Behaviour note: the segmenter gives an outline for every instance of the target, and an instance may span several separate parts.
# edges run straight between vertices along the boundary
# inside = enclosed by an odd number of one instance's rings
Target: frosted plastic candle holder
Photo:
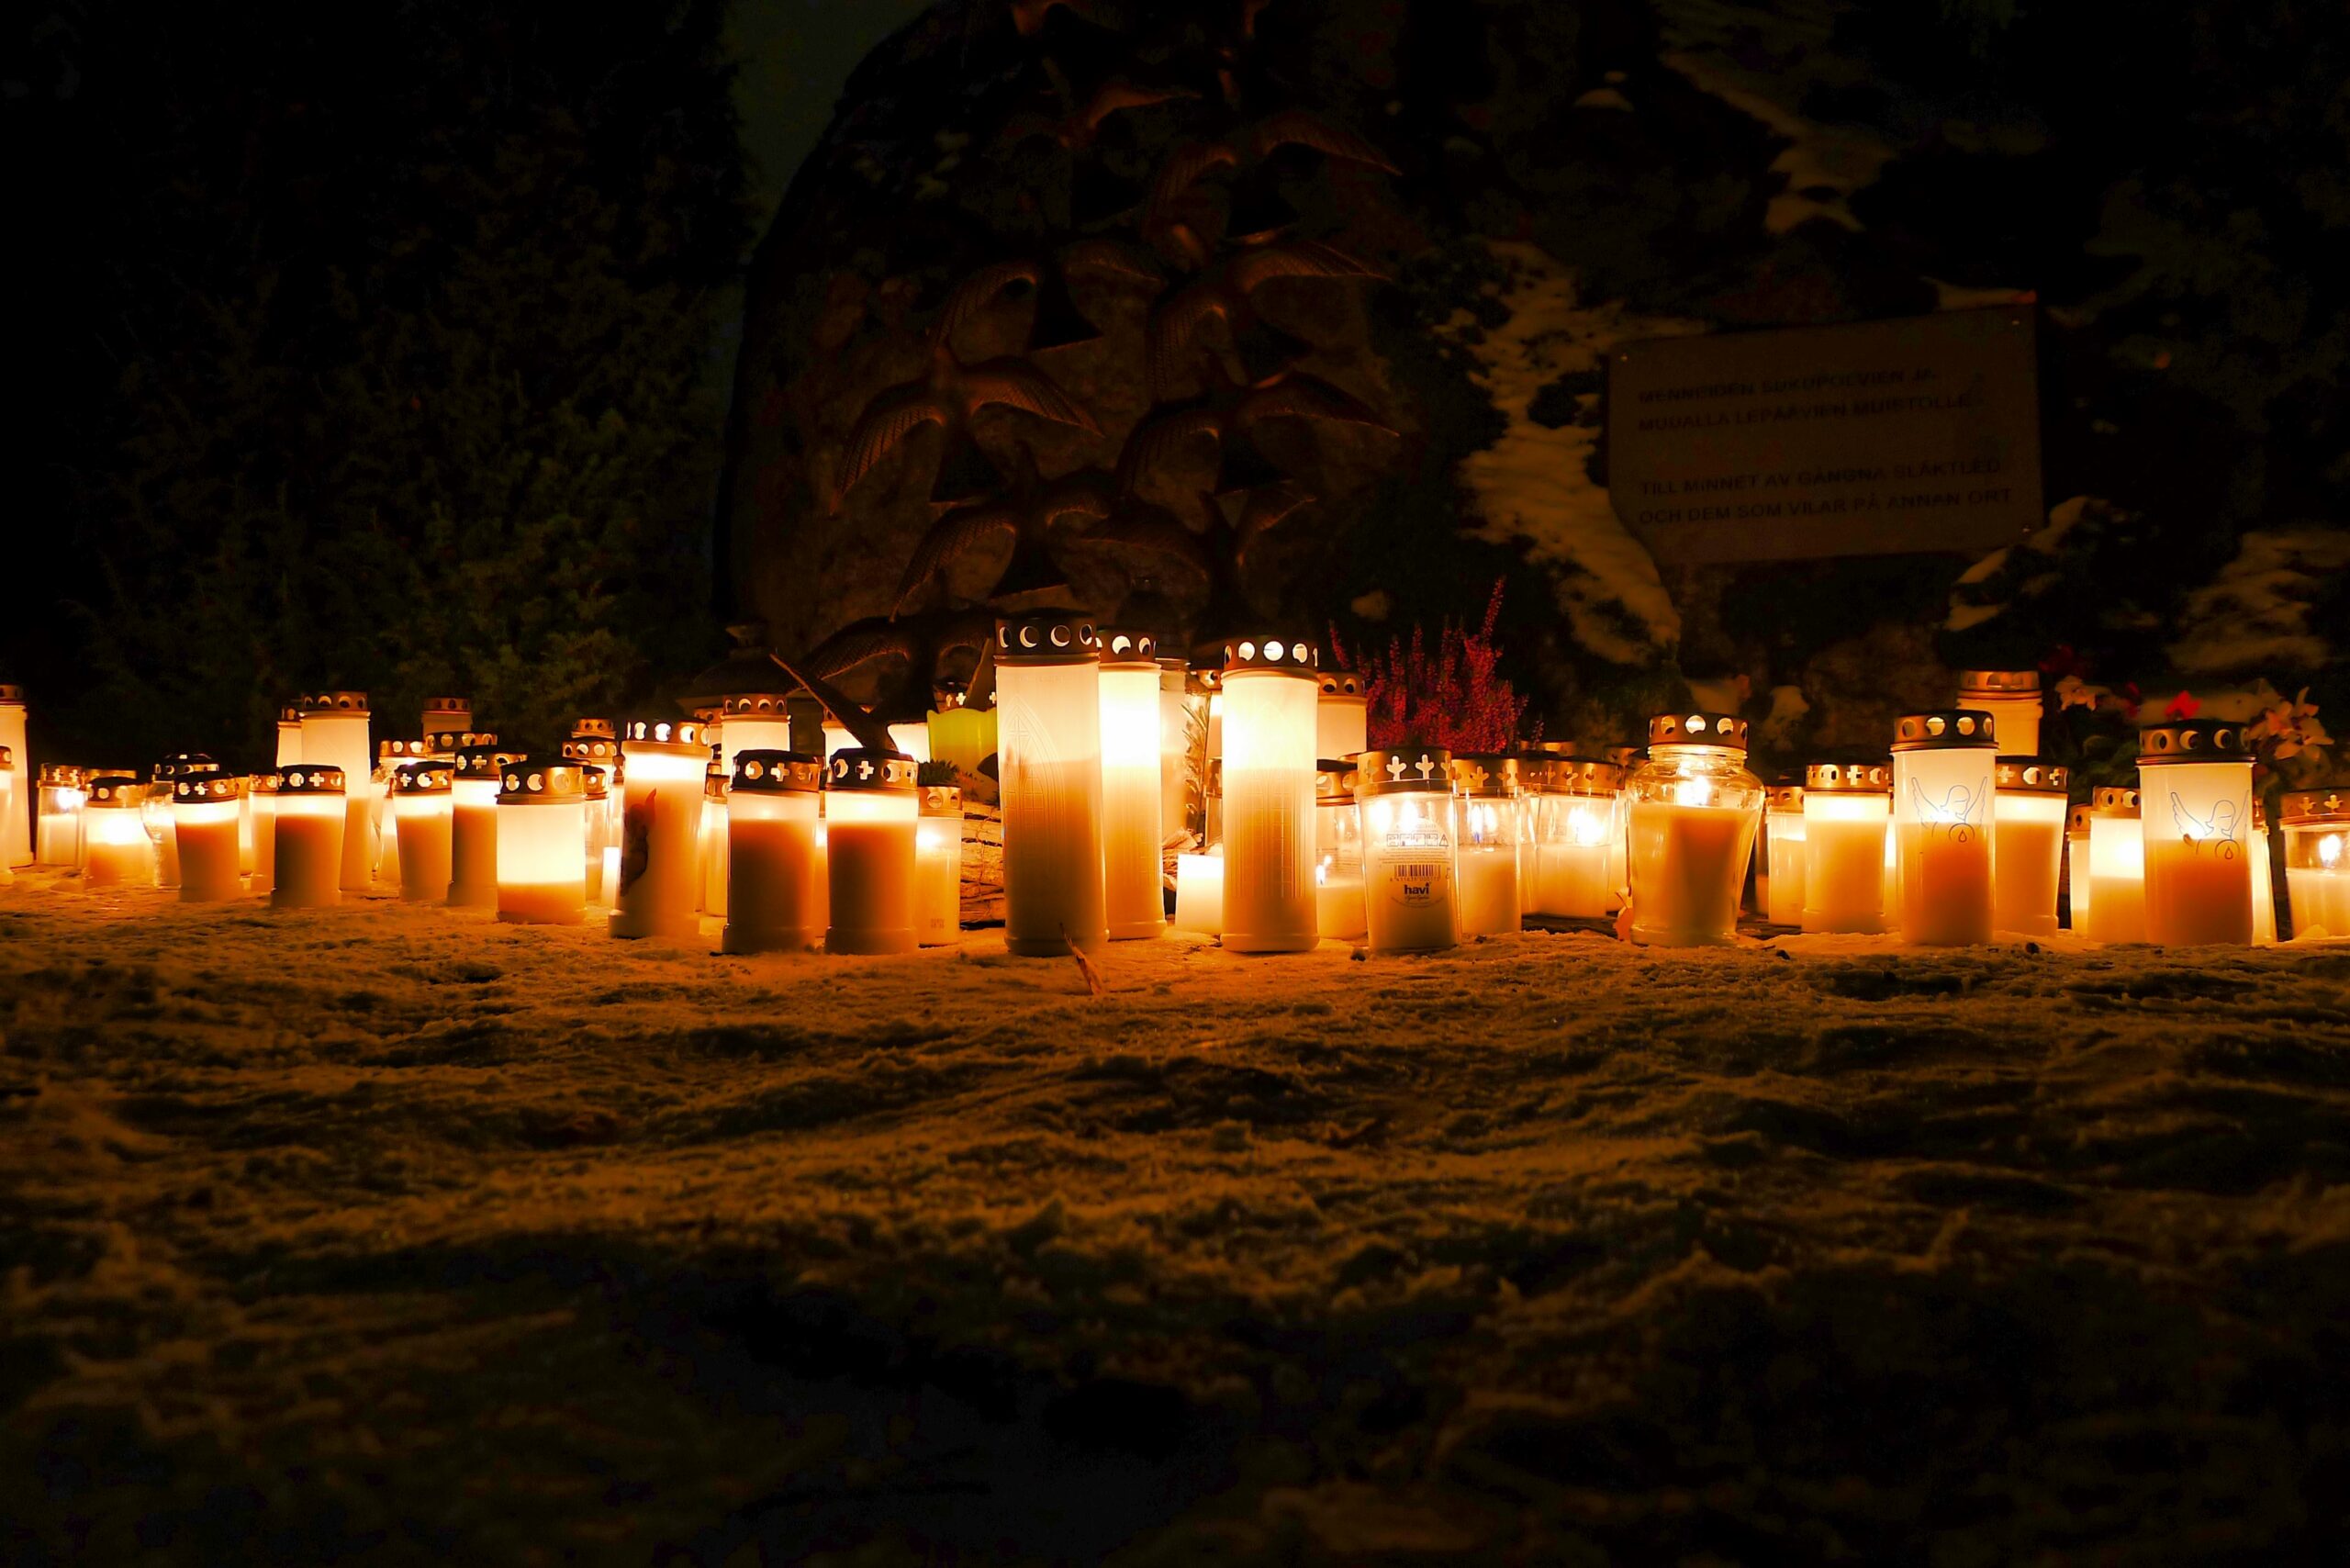
[[[521,752],[499,749],[494,743],[459,746],[452,763],[452,853],[447,903],[455,907],[495,909],[498,902],[497,803],[507,767],[528,759]]]
[[[1366,922],[1360,808],[1355,797],[1356,771],[1352,759],[1325,758],[1318,761],[1315,784],[1315,824],[1317,930],[1323,939],[1355,943],[1364,939]]]
[[[2089,939],[2105,944],[2137,943],[2147,941],[2144,894],[2144,850],[2138,790],[2101,785],[2093,790],[2089,816],[2089,862],[2091,896],[2082,931]]]
[[[2076,934],[2085,933],[2091,900],[2090,853],[2090,808],[2083,803],[2068,807],[2066,835],[2066,863],[2065,879],[2067,929]]]
[[[1900,929],[1905,941],[1919,946],[1964,946],[1988,943],[1994,929],[1995,787],[1998,744],[1990,715],[1975,710],[1946,710],[1904,715],[1897,722],[1893,748],[1894,806],[1901,907]]]
[[[183,880],[176,829],[176,784],[183,778],[218,774],[221,767],[214,758],[201,753],[179,753],[156,763],[151,772],[151,782],[142,809],[145,827],[157,851],[156,885],[169,889],[178,889]]]
[[[726,847],[729,776],[724,765],[714,757],[705,764],[703,809],[698,833],[697,908],[703,913],[723,920],[728,899]]]
[[[919,810],[916,847],[915,920],[919,945],[925,947],[952,946],[961,940],[961,897],[966,818],[959,787],[926,784],[918,788]]]
[[[1112,941],[1158,937],[1166,930],[1161,826],[1160,681],[1157,638],[1146,633],[1106,629],[1100,632],[1100,724],[1103,902],[1106,933]]]
[[[398,868],[400,897],[405,902],[440,904],[448,901],[453,874],[453,759],[412,761],[396,768],[393,779],[394,831],[400,843]]]
[[[1622,769],[1607,762],[1546,751],[1539,758],[1521,761],[1521,778],[1528,791],[1521,803],[1527,815],[1526,904],[1531,913],[1552,917],[1601,919],[1616,907],[1620,894],[1616,874],[1622,859]]]
[[[584,837],[585,786],[579,765],[520,761],[504,769],[498,803],[498,918],[510,924],[576,924],[585,917],[585,878],[581,846]]]
[[[2259,946],[2274,946],[2278,939],[2270,827],[2263,801],[2255,796],[2252,804],[2253,817],[2250,845],[2252,868],[2254,943]]]
[[[337,767],[306,762],[280,769],[274,827],[274,851],[272,906],[278,908],[322,907],[338,903],[348,817],[344,772]]]
[[[1771,787],[1765,794],[1763,917],[1774,924],[1800,925],[1807,900],[1807,823],[1804,810],[1804,790],[1802,785],[1783,784]]]
[[[1808,766],[1804,792],[1805,843],[1804,932],[1825,934],[1878,934],[1887,930],[1887,864],[1891,855],[1892,783],[1890,763],[1875,761],[1829,761]]]
[[[275,729],[274,766],[282,767],[302,761],[301,730],[302,711],[298,706],[281,707]]]
[[[1460,935],[1454,838],[1455,813],[1449,775],[1450,755],[1442,748],[1404,747],[1366,749],[1357,759],[1356,790],[1362,818],[1367,949],[1377,954],[1439,950],[1456,946]]]
[[[1320,758],[1344,760],[1352,758],[1368,747],[1368,695],[1362,677],[1351,671],[1326,670],[1320,674],[1316,712],[1316,748]]]
[[[825,935],[827,868],[818,853],[821,796],[826,764],[818,756],[780,748],[756,748],[737,752],[727,797],[728,906],[721,949],[734,954],[805,950],[820,946]]]
[[[594,905],[608,902],[605,882],[606,850],[610,838],[610,767],[577,763],[581,769],[585,800],[583,843],[583,876],[588,902]]]
[[[1764,786],[1744,767],[1748,733],[1747,722],[1732,716],[1693,711],[1655,716],[1650,722],[1649,758],[1625,784],[1632,940],[1637,944],[1673,946],[1729,945],[1734,939],[1744,879],[1760,824]]]
[[[1521,928],[1523,912],[1518,874],[1520,838],[1516,758],[1494,754],[1454,755],[1449,763],[1456,801],[1455,871],[1460,939],[1514,934]]]
[[[1318,654],[1311,644],[1274,635],[1227,638],[1220,686],[1222,819],[1225,872],[1222,946],[1233,952],[1308,952],[1319,943],[1314,826]]]
[[[700,828],[706,794],[708,750],[699,723],[691,721],[640,720],[627,723],[621,745],[625,770],[619,875],[608,929],[614,937],[685,940],[699,934],[697,902]]]
[[[38,810],[35,860],[43,867],[71,869],[81,864],[82,813],[86,801],[87,771],[69,763],[42,765],[38,776]]]
[[[83,882],[88,889],[151,886],[154,880],[155,852],[141,818],[146,788],[132,776],[102,773],[89,778],[83,823],[86,854]]]
[[[827,758],[826,826],[829,905],[824,944],[827,953],[859,955],[901,954],[918,947],[914,912],[919,806],[914,759],[897,752],[849,746]]]
[[[2057,897],[2065,865],[2070,775],[2068,767],[2049,759],[2001,757],[1995,769],[1994,929],[2031,938],[2051,937],[2058,931]]]
[[[419,734],[425,736],[469,731],[474,728],[473,704],[470,698],[459,696],[427,696],[422,704]]]
[[[2279,802],[2279,824],[2282,834],[2290,935],[2296,940],[2350,937],[2350,790],[2328,789],[2285,792]]]
[[[1172,923],[1173,928],[1212,937],[1220,935],[1223,909],[1223,857],[1219,851],[1179,855],[1177,862],[1177,888],[1175,912]]]
[[[0,684],[0,750],[5,750],[8,760],[0,770],[7,776],[0,787],[0,873],[34,861],[33,812],[34,790],[28,743],[28,707],[24,688],[12,684]]]
[[[2020,670],[1969,670],[1961,672],[1956,709],[1988,713],[1993,720],[1998,756],[2028,759],[2038,756],[2042,707],[2040,672],[2036,669]]]
[[[399,868],[399,838],[396,808],[397,775],[400,767],[445,756],[434,751],[434,739],[429,734],[410,739],[387,739],[378,743],[376,772],[371,785],[370,831],[375,842],[374,874],[377,885],[395,889],[402,883]]]
[[[2252,758],[2241,725],[2231,722],[2198,720],[2147,727],[2140,732],[2140,803],[2144,848],[2146,938],[2156,944],[2250,946],[2253,940],[2251,833],[2252,812]]]
[[[365,891],[372,882],[374,867],[369,824],[373,808],[371,794],[365,786],[375,762],[370,739],[368,698],[364,691],[341,690],[307,694],[298,700],[302,723],[301,752],[303,761],[339,768],[347,783],[344,807],[348,820],[341,846],[341,888],[347,891]]]
[[[1017,956],[1062,957],[1074,947],[1094,949],[1107,942],[1102,844],[1102,778],[1099,643],[1092,622],[1080,617],[1046,615],[999,620],[995,641],[1007,950]]]
[[[218,771],[185,776],[173,781],[173,812],[181,868],[181,896],[184,902],[227,902],[243,893],[239,833],[241,779]]]
[[[248,879],[248,890],[253,893],[268,892],[274,888],[275,855],[275,814],[280,778],[277,770],[250,775],[245,781],[245,798],[252,839],[253,854],[252,867]]]

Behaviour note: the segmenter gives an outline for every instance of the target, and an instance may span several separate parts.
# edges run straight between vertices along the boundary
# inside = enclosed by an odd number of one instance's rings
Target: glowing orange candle
[[[828,868],[818,855],[819,812],[825,765],[822,757],[781,748],[738,750],[727,796],[728,902],[722,950],[736,954],[811,949],[821,945],[824,936],[827,904],[822,882]]]
[[[1439,950],[1456,945],[1460,935],[1449,754],[1440,747],[1367,749],[1357,757],[1356,790],[1361,811],[1366,915],[1366,948],[1375,953]]]
[[[2147,935],[2155,944],[2249,946],[2253,940],[2251,834],[2251,756],[2241,725],[2226,721],[2192,720],[2147,727],[2140,733],[2140,784]]]
[[[1367,748],[1367,694],[1361,677],[1350,671],[1325,670],[1320,674],[1316,714],[1316,749],[1320,758],[1349,759]]]
[[[1661,715],[1651,719],[1649,759],[1627,782],[1628,869],[1633,942],[1657,946],[1728,945],[1733,941],[1744,879],[1759,825],[1764,787],[1745,767],[1747,722],[1731,716],[1693,712]]]
[[[2279,801],[2279,822],[2283,835],[2290,930],[2294,940],[2350,936],[2350,791],[2331,789],[2286,792]]]
[[[1352,760],[1326,757],[1317,763],[1315,821],[1317,929],[1322,939],[1353,942],[1364,938],[1367,919],[1360,807],[1355,797],[1357,773]]]
[[[274,879],[270,900],[274,908],[319,907],[338,903],[344,861],[343,842],[348,822],[344,770],[332,766],[305,762],[280,770],[274,822]]]
[[[36,862],[46,867],[73,868],[81,862],[81,816],[86,799],[87,770],[73,764],[46,764],[39,768]]]
[[[504,768],[497,807],[498,919],[513,924],[577,924],[584,918],[585,879],[583,857],[585,794],[583,775],[578,765],[517,761]]]
[[[453,879],[453,760],[431,759],[408,762],[397,768],[394,777],[394,830],[400,842],[398,867],[400,895],[404,901],[440,903],[447,902]]]
[[[1997,930],[2032,937],[2052,936],[2057,930],[2057,893],[2065,862],[2069,767],[2046,758],[2001,757],[1995,769],[1994,925]]]
[[[1887,929],[1887,866],[1891,854],[1891,768],[1886,762],[1816,762],[1807,768],[1803,801],[1805,822],[1805,877],[1802,926],[1807,933],[1877,934]]]
[[[1767,790],[1765,805],[1763,913],[1766,920],[1775,924],[1800,924],[1807,898],[1807,834],[1803,785],[1777,784]]]
[[[338,768],[345,781],[346,830],[341,844],[341,887],[347,891],[364,891],[371,884],[374,867],[368,831],[372,804],[366,784],[374,761],[370,742],[368,700],[366,692],[345,690],[314,693],[301,698],[303,761]]]
[[[851,746],[834,753],[827,762],[827,834],[829,909],[824,950],[836,954],[890,954],[914,951],[918,945],[913,909],[918,813],[915,762],[903,754]]]
[[[1108,941],[1102,882],[1101,716],[1099,643],[1091,622],[1079,616],[1044,615],[999,621],[994,649],[999,696],[1006,945],[1013,954],[1036,957],[1065,956],[1072,946],[1094,949]]]
[[[1160,684],[1156,637],[1145,633],[1103,629],[1099,680],[1103,899],[1107,931],[1112,941],[1156,937],[1165,930],[1161,828]]]
[[[280,778],[276,770],[250,775],[246,780],[246,801],[251,822],[253,844],[253,862],[248,883],[249,891],[261,894],[274,889],[275,853],[275,813]]]
[[[1459,935],[1463,939],[1516,933],[1523,922],[1518,875],[1520,842],[1516,758],[1494,753],[1454,756],[1449,762],[1456,800],[1455,868],[1460,909]]]
[[[174,835],[180,857],[182,900],[188,902],[222,902],[240,897],[243,891],[238,838],[240,780],[224,773],[218,771],[185,775],[173,782]]]
[[[0,872],[32,863],[34,857],[32,773],[28,736],[28,707],[23,688],[11,684],[0,684],[0,751],[5,751],[8,759],[0,768],[8,777],[0,787]]]
[[[1235,952],[1309,951],[1320,942],[1315,874],[1315,788],[1318,654],[1312,644],[1276,635],[1227,639],[1221,687],[1225,871],[1222,946]]]
[[[452,868],[447,902],[451,906],[495,909],[498,902],[497,804],[506,767],[528,759],[521,752],[503,750],[489,743],[457,747],[453,763]]]
[[[609,931],[616,937],[689,939],[699,935],[696,888],[699,878],[699,835],[705,795],[708,753],[699,724],[689,721],[642,720],[628,723],[621,745],[626,770],[621,850]]]
[[[2091,900],[2090,847],[2090,808],[2077,803],[2067,810],[2065,887],[2067,905],[2066,928],[2076,933],[2085,933]]]
[[[2082,929],[2088,939],[2108,944],[2145,942],[2144,848],[2138,790],[2101,785],[2093,790],[2089,818],[2089,857],[2091,898]]]
[[[146,788],[129,775],[100,773],[89,779],[84,821],[86,857],[82,883],[88,889],[124,886],[153,886],[155,873],[155,852],[141,819]]]

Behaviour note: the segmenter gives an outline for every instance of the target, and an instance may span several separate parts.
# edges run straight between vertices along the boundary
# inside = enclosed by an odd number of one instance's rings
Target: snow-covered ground
[[[1901,952],[1870,942],[1662,956],[1589,934],[1526,934],[1424,959],[1240,958],[1185,937],[1113,949],[1094,995],[1075,962],[1011,960],[996,933],[910,959],[732,958],[377,902],[301,915],[59,890],[30,875],[0,896],[0,1554],[12,1561],[968,1561],[1250,1562],[1718,1560],[2313,1559],[2339,1549],[2350,1438],[2350,949]]]

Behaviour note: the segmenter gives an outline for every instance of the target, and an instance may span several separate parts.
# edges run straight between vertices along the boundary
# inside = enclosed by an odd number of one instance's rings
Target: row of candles
[[[1528,914],[1626,919],[1635,942],[1682,946],[1730,941],[1751,864],[1765,918],[1814,932],[1896,933],[1921,946],[2053,935],[2069,866],[2073,928],[2097,941],[2241,944],[2275,938],[2268,849],[2240,727],[2210,720],[2154,726],[2142,734],[2140,789],[2099,788],[2087,806],[2068,807],[2066,768],[2037,756],[2037,676],[1978,673],[1953,709],[1902,717],[1886,761],[1816,763],[1802,784],[1767,788],[1744,767],[1744,722],[1703,712],[1658,716],[1647,749],[1584,759],[1569,747],[1458,757],[1433,747],[1367,748],[1363,693],[1351,677],[1322,673],[1311,644],[1236,638],[1205,679],[1209,846],[1179,857],[1174,923],[1247,952],[1301,950],[1333,937],[1382,951],[1424,950],[1517,928]],[[278,769],[240,780],[199,756],[169,759],[150,780],[51,767],[40,770],[38,859],[81,866],[89,885],[158,879],[195,900],[268,889],[276,904],[319,903],[382,882],[411,900],[492,907],[507,921],[576,922],[602,903],[615,936],[693,936],[704,913],[725,919],[726,948],[898,952],[957,940],[964,820],[957,790],[916,783],[928,751],[985,745],[963,711],[890,728],[890,746],[858,746],[844,722],[825,724],[826,756],[791,751],[787,696],[742,693],[688,721],[580,722],[554,763],[500,749],[459,699],[432,700],[419,740],[382,742],[371,769],[365,697],[343,691],[307,699],[281,722]],[[1190,673],[1146,634],[1099,631],[1080,617],[1042,615],[998,624],[995,743],[1002,785],[1007,944],[1014,954],[1052,955],[1165,930],[1162,849],[1179,823]],[[2288,893],[2300,932],[2350,935],[2350,799],[2304,790],[2282,801]],[[17,811],[25,801],[22,693],[0,687],[0,789]]]

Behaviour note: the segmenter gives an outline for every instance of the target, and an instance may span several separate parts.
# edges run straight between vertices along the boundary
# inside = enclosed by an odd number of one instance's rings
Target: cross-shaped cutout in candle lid
[[[860,759],[858,766],[859,769],[858,776],[861,779],[870,779],[874,772],[873,764],[869,758]]]
[[[1436,766],[1425,752],[1416,766],[1423,782],[1429,778]]]
[[[1399,781],[1406,767],[1400,756],[1391,756],[1388,767],[1392,779]]]

